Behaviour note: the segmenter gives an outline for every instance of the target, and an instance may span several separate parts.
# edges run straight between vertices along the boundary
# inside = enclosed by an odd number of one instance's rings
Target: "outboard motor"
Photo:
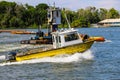
[[[12,61],[16,60],[15,55],[16,57],[16,52],[11,52],[7,54],[6,57],[6,61]]]

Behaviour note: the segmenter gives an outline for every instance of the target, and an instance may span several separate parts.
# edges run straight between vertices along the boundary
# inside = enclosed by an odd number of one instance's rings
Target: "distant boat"
[[[104,20],[103,20],[99,22],[98,21],[98,26],[101,27],[116,27],[120,26],[120,19],[106,19]]]

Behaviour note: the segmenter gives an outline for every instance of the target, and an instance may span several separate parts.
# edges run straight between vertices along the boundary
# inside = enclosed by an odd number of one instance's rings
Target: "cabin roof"
[[[75,32],[76,32],[78,31],[73,29],[70,29],[66,30],[62,30],[54,32],[51,33],[56,35],[59,34],[59,35],[62,34],[67,34]]]
[[[104,23],[115,22],[120,22],[120,19],[106,19],[99,22],[100,23]]]

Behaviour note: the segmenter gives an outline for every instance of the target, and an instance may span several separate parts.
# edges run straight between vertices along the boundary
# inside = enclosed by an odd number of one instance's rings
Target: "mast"
[[[66,12],[65,14],[65,18],[67,22],[69,28],[71,29],[71,26],[66,15]]]
[[[50,33],[58,30],[58,25],[61,24],[61,10],[60,9],[55,7],[55,3],[54,2],[54,7],[49,7],[48,12],[48,17],[47,15],[48,19],[48,33]]]

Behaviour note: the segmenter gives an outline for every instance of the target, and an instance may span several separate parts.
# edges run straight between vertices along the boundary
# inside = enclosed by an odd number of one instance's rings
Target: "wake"
[[[42,58],[38,59],[27,60],[19,62],[10,62],[4,63],[0,63],[0,66],[13,65],[27,64],[41,63],[45,62],[58,63],[65,63],[78,62],[82,62],[84,60],[93,60],[94,56],[93,57],[92,52],[93,51],[89,50],[83,53],[76,53],[72,55],[63,55],[51,57]]]
[[[100,42],[95,41],[95,43],[111,43],[113,41],[106,39],[104,40],[106,41]]]
[[[109,40],[105,39],[105,42],[111,42],[113,41]]]

